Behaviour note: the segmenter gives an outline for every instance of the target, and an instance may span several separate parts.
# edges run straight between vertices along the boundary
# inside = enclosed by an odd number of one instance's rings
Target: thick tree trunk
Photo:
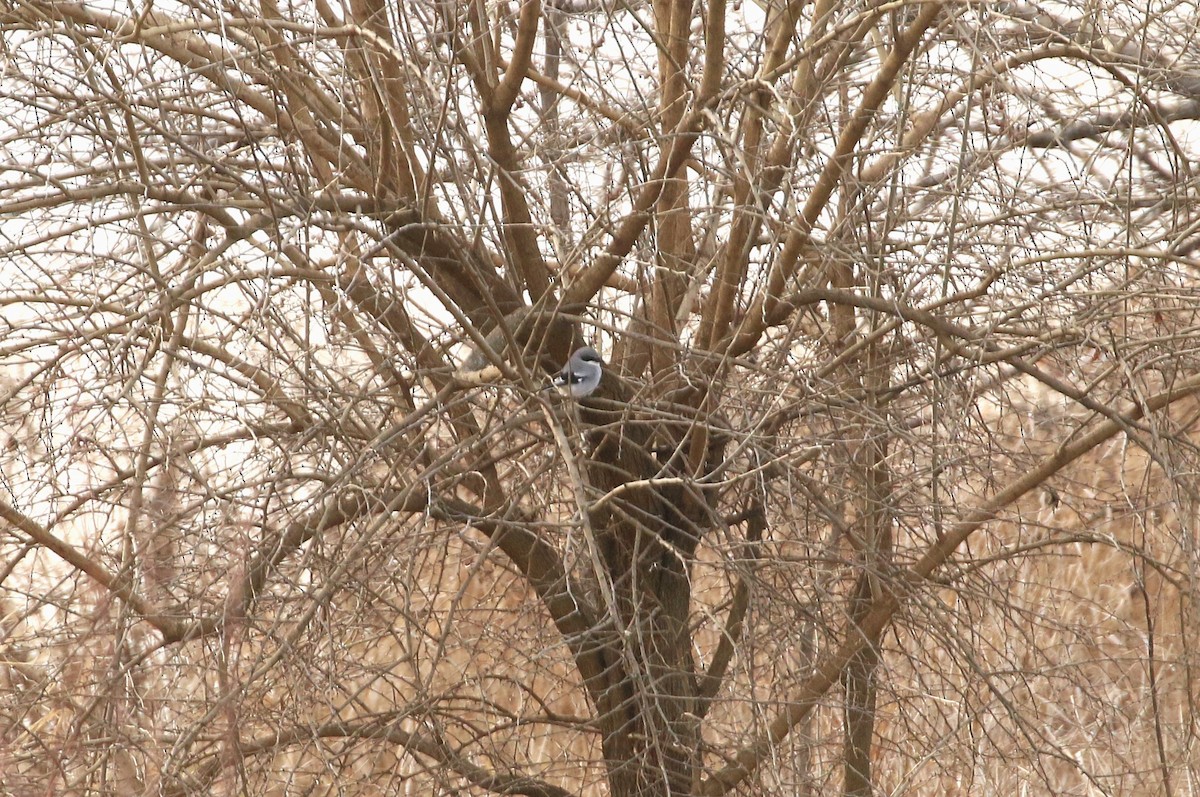
[[[866,646],[848,663],[843,678],[845,696],[843,736],[844,744],[843,764],[844,774],[844,796],[849,797],[863,797],[872,793],[871,753],[876,713],[876,671],[879,661],[877,646],[873,642]],[[855,614],[854,619],[855,627],[871,604],[871,574],[864,572],[859,578],[852,601]]]
[[[691,600],[690,564],[699,538],[698,519],[704,514],[682,490],[649,486],[643,480],[666,475],[665,467],[651,452],[646,425],[630,421],[623,386],[614,378],[581,405],[581,419],[590,428],[587,473],[590,486],[599,496],[613,493],[589,518],[595,532],[620,627],[609,636],[610,688],[621,699],[607,701],[608,711],[600,719],[611,794],[615,797],[652,797],[690,794],[696,774],[699,726],[696,717],[697,682],[691,652],[688,622]]]

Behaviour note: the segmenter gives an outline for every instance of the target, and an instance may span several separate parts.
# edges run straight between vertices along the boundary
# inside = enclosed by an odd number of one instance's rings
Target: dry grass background
[[[897,565],[909,564],[957,514],[976,507],[1095,419],[1027,379],[1000,378],[1019,357],[1040,358],[1107,408],[1161,387],[1168,369],[1196,372],[1194,128],[1194,8],[1129,4],[728,3],[741,21],[719,34],[725,3],[561,3],[562,64],[528,36],[538,3],[175,4],[36,3],[5,5],[2,153],[15,167],[0,178],[5,285],[0,290],[0,495],[115,577],[110,590],[5,525],[0,535],[0,794],[450,795],[520,791],[524,774],[582,796],[605,793],[599,739],[567,648],[526,583],[487,537],[463,522],[370,511],[287,545],[245,617],[237,607],[246,563],[333,496],[378,496],[415,486],[487,506],[474,466],[491,456],[525,528],[536,528],[598,594],[563,440],[548,433],[525,384],[441,391],[462,350],[464,318],[481,329],[558,292],[605,352],[623,347],[682,378],[712,380],[738,449],[719,512],[731,517],[766,496],[767,539],[751,549],[739,524],[708,533],[692,572],[694,658],[702,669],[714,658],[738,583],[750,590],[736,657],[703,722],[703,765],[715,770],[780,714],[817,661],[850,633],[845,603],[863,557],[850,538],[871,434],[887,437]],[[1196,790],[1197,404],[1182,401],[1135,440],[1117,438],[1078,460],[974,534],[936,579],[915,589],[881,642],[874,775],[890,794],[1186,794]],[[837,686],[740,789],[754,795],[830,794],[841,787],[841,697]],[[167,644],[115,593],[126,583],[182,623],[204,617],[217,632]],[[888,385],[889,408],[867,401],[873,368]],[[374,433],[412,415],[389,451]],[[525,56],[571,89],[519,72]],[[479,425],[449,430],[459,409]]]
[[[189,773],[164,793],[185,793],[208,772],[214,793],[234,792],[242,777],[253,794],[460,794],[464,783],[430,758],[405,752],[398,735],[435,730],[473,764],[496,772],[530,774],[577,794],[605,793],[598,741],[566,649],[524,583],[480,534],[418,517],[333,533],[312,544],[252,619],[217,638],[159,651],[107,596],[82,581],[70,585],[70,602],[23,617],[10,599],[4,623],[10,654],[0,672],[9,731],[0,750],[8,794],[79,779],[81,762],[108,760],[112,792],[153,780],[159,770]],[[916,594],[883,642],[876,752],[880,788],[892,794],[1164,794],[1164,772],[1176,793],[1189,793],[1198,765],[1195,746],[1194,506],[1186,490],[1187,464],[1169,474],[1142,449],[1119,438],[1085,457],[970,539],[955,570]],[[750,612],[734,668],[704,722],[705,763],[720,767],[725,753],[760,733],[813,659],[846,629],[831,597],[846,589],[840,563],[850,553],[796,499],[779,507],[759,561],[750,563],[739,546],[715,537],[694,567],[695,655],[703,668],[716,647],[734,583],[753,569]],[[754,794],[829,794],[839,784],[840,710],[836,690],[762,770]],[[1061,427],[1076,420],[1034,398],[988,418],[996,445],[1043,456],[1061,442]],[[581,546],[578,528],[547,523],[544,533],[564,550]],[[551,520],[569,518],[569,499],[530,495]],[[1005,480],[1003,469],[961,487],[963,502]],[[897,542],[902,553],[929,532],[914,525]],[[1194,424],[1195,404],[1178,408],[1173,422]],[[313,587],[334,578],[339,588],[313,601]],[[36,756],[35,748],[61,751],[52,761]]]
[[[4,618],[7,658],[0,670],[0,702],[8,730],[0,748],[6,793],[25,794],[84,780],[84,768],[106,766],[108,794],[130,789],[170,772],[162,793],[248,793],[356,795],[482,793],[435,760],[431,729],[471,764],[503,775],[525,773],[581,795],[606,793],[598,739],[566,648],[524,582],[478,532],[419,517],[333,530],[288,562],[256,614],[218,637],[161,650],[104,592],[33,557],[18,566],[42,571],[26,583],[45,585],[44,609],[24,613],[10,592]],[[875,755],[880,787],[889,794],[1137,794],[1190,792],[1198,766],[1195,741],[1194,504],[1187,489],[1193,470],[1172,445],[1154,449],[1159,461],[1125,439],[1116,439],[1076,463],[972,537],[943,580],[915,593],[883,642]],[[753,563],[735,539],[715,534],[693,568],[695,656],[702,669],[714,653],[735,582],[752,573],[750,610],[733,669],[704,722],[705,764],[720,767],[729,752],[763,731],[814,659],[847,631],[836,609],[849,581],[844,565],[852,553],[797,491],[775,503],[768,537]],[[979,414],[998,452],[995,469],[959,485],[958,503],[968,504],[1062,442],[1062,429],[1082,419],[1018,380],[1005,403]],[[839,786],[840,706],[836,689],[759,772],[754,794],[828,794]],[[583,533],[570,522],[571,498],[530,492],[526,502],[542,513],[545,537],[583,562]],[[902,558],[928,541],[929,528],[911,520],[901,524],[896,550]],[[1170,422],[1194,436],[1197,405],[1178,406]],[[207,578],[192,582],[199,598],[216,583]],[[401,741],[420,746],[433,756],[407,753]]]
[[[1198,763],[1195,741],[1195,505],[1188,493],[1195,466],[1168,460],[1184,446],[1156,445],[1157,462],[1142,448],[1118,437],[1073,464],[968,541],[971,559],[987,563],[917,600],[887,640],[879,747],[884,783],[900,794],[1191,794]],[[1047,398],[1026,382],[1019,387],[1037,397],[995,421],[1001,443],[1040,456],[1051,454],[1076,419],[1046,408]],[[1172,413],[1172,432],[1194,440],[1197,404],[1189,402]]]

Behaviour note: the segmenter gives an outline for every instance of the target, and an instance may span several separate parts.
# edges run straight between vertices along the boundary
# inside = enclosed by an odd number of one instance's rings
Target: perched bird
[[[582,347],[573,353],[564,367],[552,380],[550,387],[563,388],[572,398],[579,399],[589,395],[599,386],[603,372],[603,361],[599,354],[591,347]]]

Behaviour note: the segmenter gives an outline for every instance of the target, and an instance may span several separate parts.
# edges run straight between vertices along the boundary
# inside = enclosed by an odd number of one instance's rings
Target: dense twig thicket
[[[3,0],[0,16],[0,793],[685,795],[1190,793],[1196,778],[1197,421],[1200,417],[1197,152],[1200,81],[1194,9],[1184,4],[624,0],[93,2]],[[600,391],[578,402],[540,389],[576,345],[596,346],[609,363]]]

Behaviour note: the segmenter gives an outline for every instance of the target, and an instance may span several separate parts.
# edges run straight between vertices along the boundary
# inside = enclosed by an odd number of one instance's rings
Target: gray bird
[[[573,353],[564,367],[552,380],[550,387],[563,388],[573,398],[578,399],[588,396],[599,386],[603,372],[603,361],[599,354],[591,347],[582,347]]]

